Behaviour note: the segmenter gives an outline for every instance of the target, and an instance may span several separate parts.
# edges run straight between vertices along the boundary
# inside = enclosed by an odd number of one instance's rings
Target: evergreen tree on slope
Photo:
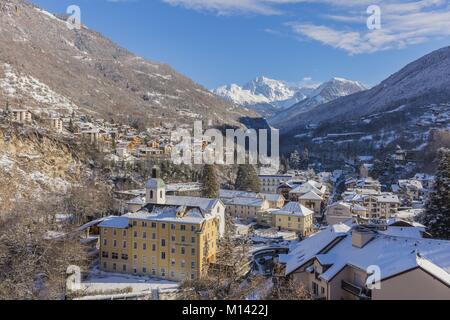
[[[428,227],[428,230],[434,237],[442,239],[450,239],[450,150],[443,150],[440,151],[440,162],[437,171],[435,184],[433,192],[430,195],[430,197],[426,206],[426,211],[423,220],[424,224]]]

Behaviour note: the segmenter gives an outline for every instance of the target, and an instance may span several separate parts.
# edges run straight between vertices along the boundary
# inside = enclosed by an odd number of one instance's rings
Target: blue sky
[[[242,84],[260,75],[292,82],[310,78],[314,81],[324,81],[332,77],[337,76],[360,81],[370,86],[376,84],[408,63],[436,49],[449,45],[450,35],[450,9],[448,0],[246,0],[33,0],[30,1],[51,12],[65,12],[68,5],[77,4],[81,9],[82,23],[106,36],[122,46],[139,55],[152,60],[166,63],[208,88],[230,83]],[[367,7],[374,4],[380,8],[381,29],[369,30],[367,26]]]

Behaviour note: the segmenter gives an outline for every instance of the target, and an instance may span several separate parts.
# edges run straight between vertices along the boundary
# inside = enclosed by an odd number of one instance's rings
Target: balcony
[[[371,291],[347,281],[343,280],[341,285],[343,290],[357,297],[361,300],[370,300],[371,298]]]

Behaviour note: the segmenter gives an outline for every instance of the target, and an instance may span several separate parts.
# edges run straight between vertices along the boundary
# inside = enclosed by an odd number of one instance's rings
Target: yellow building
[[[225,206],[219,200],[202,198],[165,196],[165,183],[160,179],[150,179],[146,185],[146,204],[141,210],[118,217],[111,217],[99,224],[100,232],[100,269],[108,272],[127,273],[152,276],[174,281],[183,281],[189,279],[197,279],[204,274],[204,263],[215,262],[218,239],[223,234]]]
[[[271,211],[272,215],[273,225],[277,228],[281,230],[287,230],[294,231],[303,236],[309,235],[313,230],[313,218],[314,212],[297,202],[288,202],[282,209]]]

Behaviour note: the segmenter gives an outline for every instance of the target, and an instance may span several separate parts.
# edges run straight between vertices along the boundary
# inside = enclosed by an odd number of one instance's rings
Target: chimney
[[[362,226],[356,226],[352,231],[352,246],[359,248],[362,248],[370,241],[375,237],[375,232]]]

